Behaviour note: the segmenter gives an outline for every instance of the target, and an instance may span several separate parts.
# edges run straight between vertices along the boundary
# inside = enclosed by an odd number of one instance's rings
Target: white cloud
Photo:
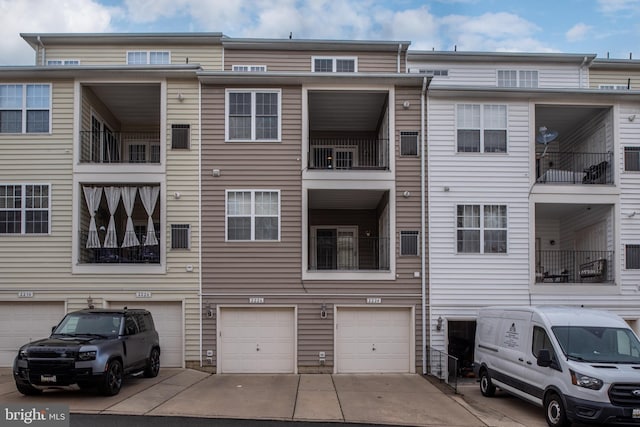
[[[619,12],[636,12],[640,11],[640,0],[597,0],[599,10],[603,13],[610,14],[615,14]]]
[[[574,42],[584,40],[587,35],[591,34],[592,30],[592,27],[583,23],[578,23],[568,30],[565,35],[567,40],[570,42]]]
[[[59,2],[43,0],[0,0],[0,16],[4,17],[0,30],[0,64],[7,65],[34,65],[34,52],[24,40],[20,37],[20,33],[77,32],[99,32],[110,31],[111,25],[111,17],[118,10],[101,5],[94,0],[66,0]]]

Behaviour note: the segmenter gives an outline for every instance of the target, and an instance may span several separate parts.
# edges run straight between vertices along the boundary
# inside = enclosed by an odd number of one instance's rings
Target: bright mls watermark
[[[56,405],[52,404],[34,405],[10,405],[0,404],[0,427],[11,426],[25,426],[69,427],[69,409],[68,405]]]

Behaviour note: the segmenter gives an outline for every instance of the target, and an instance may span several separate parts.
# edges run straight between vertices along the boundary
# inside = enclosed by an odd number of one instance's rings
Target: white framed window
[[[168,51],[127,51],[127,65],[150,65],[169,64],[171,63],[170,52]]]
[[[226,241],[280,241],[280,190],[226,190]]]
[[[226,94],[226,110],[225,119],[226,141],[231,142],[237,141],[244,142],[259,142],[264,141],[279,142],[281,133],[281,91],[268,89],[262,90],[249,90],[227,89]]]
[[[448,69],[433,69],[413,68],[409,68],[409,73],[415,73],[424,74],[435,77],[448,77]]]
[[[265,65],[232,65],[232,71],[241,72],[266,72],[267,70],[267,66]]]
[[[0,234],[48,234],[50,230],[50,184],[0,184]]]
[[[457,205],[457,209],[456,213],[457,217],[456,223],[457,233],[457,253],[507,253],[507,209],[506,205]]]
[[[457,144],[457,152],[466,152],[507,153],[507,109],[506,105],[483,104],[459,104],[456,106]]]
[[[497,70],[497,87],[509,87],[532,88],[538,88],[538,71],[534,70]]]
[[[171,224],[171,249],[190,249],[190,224]]]
[[[625,84],[599,84],[597,89],[604,90],[627,90],[630,88]]]
[[[49,133],[51,128],[51,84],[0,84],[0,133]]]
[[[47,65],[50,66],[61,66],[76,65],[80,65],[80,60],[74,59],[48,59],[47,61]]]
[[[400,231],[400,256],[419,256],[419,231]]]
[[[418,149],[419,145],[418,140],[419,132],[415,131],[400,131],[400,156],[419,156],[419,151]]]
[[[312,72],[357,72],[357,57],[312,57]]]

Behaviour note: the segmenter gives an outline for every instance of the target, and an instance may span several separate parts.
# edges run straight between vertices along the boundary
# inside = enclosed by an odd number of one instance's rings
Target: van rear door
[[[495,368],[496,372],[493,375],[496,380],[516,389],[520,389],[525,381],[524,372],[524,360],[528,337],[528,331],[531,319],[531,313],[526,311],[507,311],[501,319],[498,331],[498,357],[495,358]]]

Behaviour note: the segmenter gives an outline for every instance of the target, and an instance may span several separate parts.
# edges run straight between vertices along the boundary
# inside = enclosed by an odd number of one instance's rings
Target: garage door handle
[[[256,347],[256,351],[260,351],[259,344],[257,344]]]
[[[373,344],[372,351],[375,351],[376,350],[375,345],[376,344]]]

